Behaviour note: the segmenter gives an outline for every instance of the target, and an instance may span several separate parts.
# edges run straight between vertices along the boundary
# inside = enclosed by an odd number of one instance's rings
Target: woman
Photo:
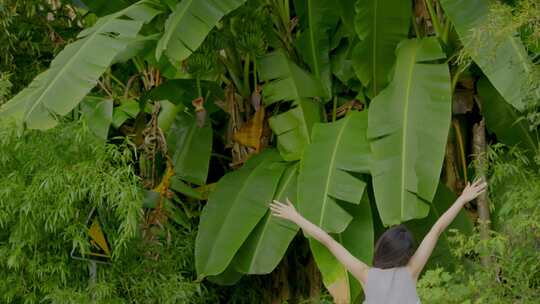
[[[403,225],[396,226],[389,229],[376,242],[372,267],[357,259],[338,242],[322,229],[307,220],[297,212],[288,199],[286,204],[276,201],[269,205],[273,215],[293,222],[301,228],[305,234],[314,238],[327,247],[332,253],[362,285],[366,299],[365,304],[390,304],[394,303],[407,304],[418,304],[419,300],[416,290],[416,281],[429,258],[441,234],[455,218],[463,206],[477,197],[486,190],[487,184],[477,179],[473,184],[468,183],[460,196],[454,203],[437,221],[422,241],[418,249],[414,252],[414,239],[409,230]]]

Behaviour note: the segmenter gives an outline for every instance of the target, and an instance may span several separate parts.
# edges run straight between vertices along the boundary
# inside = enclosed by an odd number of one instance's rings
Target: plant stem
[[[416,35],[417,38],[421,38],[423,36],[420,32],[418,25],[416,21],[416,18],[413,13],[412,18],[412,22],[414,30],[416,34]]]
[[[196,83],[198,95],[198,97],[202,97],[202,90],[201,85],[200,78],[198,75],[196,78]]]
[[[446,45],[448,42],[448,37],[451,25],[450,26],[450,22],[449,18],[446,18],[444,25],[443,31],[443,35],[442,35],[441,39]]]
[[[244,85],[244,91],[247,95],[246,96],[251,92],[249,78],[250,70],[249,72],[250,64],[250,58],[249,54],[246,54],[246,57],[244,63],[244,77],[243,81]]]
[[[464,180],[465,184],[468,182],[466,160],[464,147],[463,138],[459,124],[457,120],[456,119],[452,119],[452,124],[454,128],[456,134],[456,138],[458,143],[458,149],[460,157],[463,173]]]
[[[115,82],[125,90],[126,86],[116,77],[113,74],[110,70],[109,68],[108,73],[111,79]]]
[[[438,37],[440,37],[442,40],[442,34],[443,34],[440,22],[438,17],[435,11],[431,2],[431,0],[425,0],[425,3],[431,18],[432,23],[435,31]]]
[[[337,96],[334,96],[333,101],[332,119],[332,122],[335,122],[336,120],[337,104]]]

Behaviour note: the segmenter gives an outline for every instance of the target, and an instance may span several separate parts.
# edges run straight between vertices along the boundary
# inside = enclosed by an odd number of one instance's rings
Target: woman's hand
[[[270,204],[270,208],[273,216],[274,216],[288,220],[296,223],[297,219],[301,216],[300,215],[296,210],[295,208],[289,200],[290,199],[286,198],[286,203],[282,203],[276,200],[275,200]]]
[[[459,198],[465,203],[473,200],[476,198],[485,191],[487,187],[487,183],[482,181],[482,179],[478,178],[480,179],[475,180],[472,185],[469,181],[466,186]]]

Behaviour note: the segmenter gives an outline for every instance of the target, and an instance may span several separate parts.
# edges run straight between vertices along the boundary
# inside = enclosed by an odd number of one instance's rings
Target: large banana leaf
[[[107,98],[88,96],[81,103],[81,107],[83,115],[87,121],[90,130],[98,137],[104,140],[108,139],[107,138],[109,129],[113,119],[113,100]]]
[[[135,37],[144,23],[150,20],[160,12],[153,8],[148,1],[141,1],[117,13],[98,19],[95,25],[81,32],[78,36],[78,40],[65,47],[52,62],[50,68],[36,77],[30,84],[0,109],[0,117],[11,117],[21,123],[26,123],[27,127],[33,129],[49,129],[57,124],[56,116],[68,114],[96,84],[99,77],[108,68],[115,56],[125,48],[130,38]]]
[[[422,219],[409,221],[406,225],[414,235],[418,244],[422,241],[422,239],[429,231],[438,219],[454,202],[458,198],[450,189],[441,183],[438,186],[433,202],[432,202],[428,216]],[[436,246],[430,258],[428,267],[451,266],[452,262],[455,262],[450,253],[451,248],[447,238],[450,233],[449,229],[455,229],[462,233],[468,234],[472,233],[473,227],[472,221],[467,216],[464,209],[462,210],[450,225],[448,229],[443,233]]]
[[[354,91],[362,91],[362,86],[357,77],[353,66],[354,54],[354,43],[349,39],[344,39],[340,44],[333,53],[331,60],[331,66],[332,72],[336,78],[340,80],[341,82]]]
[[[372,102],[369,108],[369,121],[368,136],[371,140],[372,157],[371,170],[377,207],[384,225],[396,224],[410,219],[426,217],[429,210],[428,202],[432,201],[437,188],[445,150],[451,115],[451,95],[449,70],[446,64],[428,63],[445,57],[438,42],[434,37],[420,40],[414,39],[404,41],[398,46],[396,65],[393,80]]]
[[[396,47],[400,41],[407,38],[411,18],[412,8],[411,0],[368,0],[366,1],[356,1],[356,8],[355,27],[360,40],[355,49],[354,64],[355,70],[359,78],[364,85],[370,88],[371,95],[375,96],[388,84],[389,78],[389,72],[395,61],[395,51]]]
[[[310,137],[311,129],[314,123],[321,121],[321,108],[319,104],[309,99],[304,99],[296,103],[296,107],[286,112],[274,116],[269,119],[269,125],[278,138],[277,146],[284,160],[291,161],[300,159],[304,148],[310,141]]]
[[[295,6],[300,25],[300,33],[296,40],[296,45],[300,54],[311,69],[312,73],[321,80],[325,91],[325,98],[328,99],[331,95],[331,81],[330,60],[329,56],[330,48],[330,36],[337,24],[338,20],[337,10],[335,8],[335,1],[331,0],[295,0]]]
[[[187,181],[200,185],[205,184],[208,172],[212,146],[212,129],[209,122],[205,123],[202,127],[199,127],[194,116],[183,112],[178,112],[174,121],[171,126],[167,136],[168,149],[172,159],[174,166],[175,175]]]
[[[230,263],[236,253],[260,220],[268,212],[268,205],[272,199],[286,165],[275,150],[268,149],[260,154],[253,157],[240,169],[225,175],[219,182],[215,190],[210,195],[208,202],[201,215],[195,250],[196,269],[199,278],[222,273]]]
[[[294,63],[281,51],[277,51],[261,57],[258,61],[258,65],[259,77],[261,81],[268,81],[263,88],[263,102],[267,105],[280,101],[297,101],[306,98],[310,98],[321,97],[325,94],[320,81],[312,75],[299,67]]]
[[[299,210],[306,218],[325,230],[334,233],[343,232],[353,217],[338,204],[338,200],[353,204],[359,204],[365,189],[365,183],[350,173],[355,172],[367,172],[369,163],[369,145],[366,138],[367,120],[367,112],[352,112],[344,118],[334,123],[315,124],[312,135],[312,141],[304,150],[299,173],[298,186]]]
[[[349,32],[349,36],[353,37],[356,36],[355,27],[354,25],[356,12],[352,8],[355,6],[356,0],[338,0],[334,3],[337,7],[341,21]]]
[[[298,231],[298,226],[287,221],[271,216],[269,210],[261,221],[257,225],[235,256],[234,261],[235,269],[240,272],[248,274],[266,274],[271,272],[278,264],[283,257],[286,251],[288,246]],[[294,205],[297,201],[297,186],[298,164],[294,164],[286,169],[283,175],[273,198],[280,201],[284,201],[288,197]]]
[[[283,158],[288,161],[296,160],[300,159],[303,150],[306,144],[310,142],[311,129],[314,123],[321,121],[321,108],[320,104],[312,99],[324,95],[320,81],[305,71],[300,68],[291,61],[281,52],[275,52],[262,57],[258,62],[259,77],[263,81],[270,81],[263,88],[263,102],[268,105],[280,101],[293,101],[295,108],[270,118],[269,121],[270,126],[278,138],[278,148]]]
[[[156,58],[158,61],[164,52],[174,66],[180,66],[181,62],[188,57],[200,46],[208,34],[218,23],[220,19],[243,4],[247,0],[182,0],[176,6],[165,23],[165,30],[162,37],[159,41],[156,48]]]
[[[531,68],[529,58],[525,49],[519,37],[509,35],[503,39],[491,37],[489,33],[485,31],[481,31],[483,37],[478,40],[472,36],[472,31],[489,22],[490,4],[490,0],[441,0],[440,2],[444,10],[454,25],[463,43],[467,47],[479,48],[472,52],[472,59],[481,69],[505,100],[519,110],[524,110],[524,98],[528,93],[526,88],[529,80]],[[479,45],[476,45],[475,41],[480,41]]]
[[[314,239],[310,239],[310,247],[316,262],[321,272],[324,284],[333,297],[335,303],[356,303],[361,293],[361,285],[325,247]],[[350,213],[354,218],[344,232],[332,236],[337,240],[350,252],[356,257],[368,265],[371,264],[373,252],[374,240],[374,233],[371,209],[367,193],[364,196],[360,205],[352,206],[347,206]]]
[[[538,148],[538,144],[537,135],[530,131],[526,120],[511,105],[507,103],[486,78],[481,78],[477,83],[477,91],[480,96],[482,108],[482,113],[486,121],[486,125],[489,131],[495,133],[499,141],[505,144],[512,146],[516,145],[528,151],[530,155],[535,155]]]

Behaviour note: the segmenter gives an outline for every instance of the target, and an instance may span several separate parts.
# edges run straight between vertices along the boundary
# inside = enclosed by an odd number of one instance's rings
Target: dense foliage
[[[0,271],[10,273],[0,280],[0,289],[6,302],[40,302],[228,303],[330,301],[322,285],[337,304],[362,302],[361,286],[325,248],[312,239],[304,240],[295,226],[270,216],[267,206],[271,200],[290,198],[304,216],[327,231],[355,255],[369,264],[375,239],[388,226],[405,222],[420,240],[474,174],[491,180],[492,219],[487,198],[482,196],[459,215],[452,227],[458,230],[456,237],[444,233],[435,252],[420,289],[426,302],[482,300],[473,288],[499,288],[481,301],[500,299],[527,301],[537,293],[536,271],[525,280],[519,277],[525,265],[534,266],[526,246],[536,246],[536,234],[527,239],[518,237],[537,220],[531,191],[521,186],[518,176],[528,181],[536,177],[540,95],[538,3],[534,0],[506,1],[494,4],[488,0],[386,0],[382,1],[330,0],[64,0],[0,1],[0,145],[0,226]],[[86,219],[95,208],[113,251],[110,264],[98,265],[95,277],[90,263],[71,259],[71,249],[84,255],[90,248]],[[521,155],[500,147],[486,157],[487,145],[499,143],[518,148]],[[448,297],[457,287],[461,296]]]
[[[496,216],[496,230],[491,231],[491,239],[483,240],[478,232],[468,236],[456,232],[450,240],[452,254],[455,258],[456,267],[452,272],[440,268],[427,271],[419,284],[419,292],[423,300],[428,303],[536,303],[540,294],[540,252],[538,247],[540,240],[540,209],[538,205],[540,195],[538,163],[529,161],[521,151],[514,149],[509,150],[498,146],[490,152],[491,164],[491,198]],[[480,262],[479,255],[489,255],[490,263],[486,265]]]
[[[9,77],[10,81],[13,85],[12,89],[14,93],[19,91],[23,88],[40,72],[47,68],[54,57],[82,28],[81,17],[78,12],[64,2],[57,1],[27,0],[23,1],[11,0],[1,0],[0,5],[0,55],[0,79]],[[0,96],[0,104],[3,102]]]
[[[140,227],[142,220],[142,196],[139,179],[135,176],[131,153],[124,144],[119,146],[101,143],[87,128],[78,123],[70,123],[46,132],[30,131],[19,137],[16,128],[4,125],[0,130],[0,172],[2,187],[0,191],[0,243],[1,271],[0,290],[2,302],[40,303],[44,300],[55,303],[103,303],[215,303],[216,299],[209,295],[201,285],[193,282],[193,251],[195,231],[184,228],[176,228],[173,232],[175,237],[163,236],[168,240],[158,246],[141,240]],[[71,259],[70,253],[73,249],[83,254],[91,250],[87,238],[87,218],[93,208],[96,208],[113,253],[112,264],[98,265],[97,281],[93,283],[88,280],[89,262]]]

